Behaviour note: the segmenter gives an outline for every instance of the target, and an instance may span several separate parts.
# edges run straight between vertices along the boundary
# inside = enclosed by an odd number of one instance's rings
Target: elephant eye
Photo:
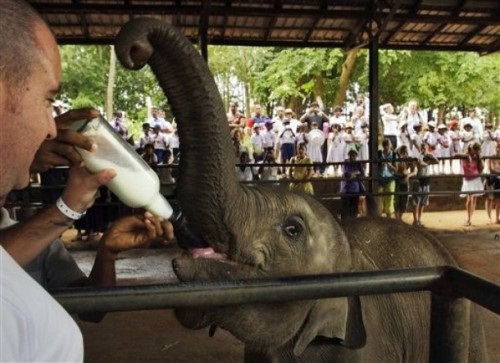
[[[303,232],[305,228],[304,227],[304,223],[302,219],[296,216],[295,216],[288,219],[283,223],[282,227],[282,231],[288,236],[292,238],[296,238],[302,235]]]

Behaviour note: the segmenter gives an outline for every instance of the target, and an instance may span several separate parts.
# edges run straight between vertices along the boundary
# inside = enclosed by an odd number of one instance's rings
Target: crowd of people
[[[231,102],[226,115],[235,153],[235,171],[238,179],[251,185],[257,180],[279,185],[278,180],[285,179],[290,189],[315,194],[311,178],[333,176],[342,178],[339,192],[343,197],[355,190],[365,190],[363,179],[369,174],[369,104],[365,94],[359,93],[355,106],[348,112],[339,106],[335,106],[330,114],[325,113],[317,102],[311,102],[304,113],[299,116],[292,109],[279,106],[275,107],[273,116],[266,116],[260,104],[255,104],[250,118],[246,118],[236,102]],[[389,103],[380,106],[383,141],[378,155],[379,167],[377,192],[380,196],[383,215],[401,220],[406,210],[412,210],[414,226],[422,226],[421,218],[424,208],[429,204],[430,176],[440,174],[464,174],[468,172],[466,160],[471,157],[470,151],[478,148],[483,161],[486,157],[487,162],[481,164],[479,173],[492,173],[483,180],[471,184],[465,174],[462,195],[466,201],[467,218],[465,224],[469,226],[476,204],[477,194],[471,192],[478,189],[478,194],[485,193],[483,189],[488,189],[486,207],[490,220],[494,208],[497,215],[495,221],[499,223],[500,203],[496,203],[496,181],[498,148],[500,133],[493,125],[479,118],[476,108],[470,108],[465,117],[455,116],[447,121],[438,124],[424,112],[419,110],[415,101],[410,101],[399,114],[395,113],[395,107]],[[152,117],[143,124],[143,132],[136,147],[148,164],[153,167],[175,163],[179,157],[179,142],[175,123],[166,121],[160,109],[153,108]],[[351,210],[341,213],[348,217],[364,215],[366,209],[363,192],[357,198],[356,214]],[[158,168],[163,184],[175,184],[171,168]],[[349,169],[354,161],[363,168],[353,181]],[[126,137],[126,125],[115,121],[116,117],[112,121],[116,130]]]
[[[486,210],[491,221],[499,223],[500,201],[496,202],[500,185],[497,179],[500,169],[495,158],[499,157],[500,131],[478,117],[476,108],[470,108],[466,117],[438,123],[419,110],[415,101],[410,101],[401,113],[396,114],[391,103],[380,106],[383,137],[383,141],[377,158],[379,162],[378,187],[383,215],[401,220],[403,215],[409,208],[413,212],[413,226],[422,226],[421,218],[424,208],[429,204],[430,176],[440,174],[463,174],[463,186],[461,192],[466,201],[467,218],[464,225],[469,226],[475,209],[477,196],[487,193]],[[347,209],[340,213],[348,217],[365,215],[363,178],[368,174],[369,156],[368,150],[369,130],[368,105],[362,93],[349,117],[340,106],[334,106],[332,114],[328,115],[314,101],[298,119],[292,109],[277,106],[274,118],[263,115],[261,106],[256,104],[251,119],[246,119],[236,103],[231,103],[227,116],[235,150],[235,162],[240,165],[237,169],[240,180],[249,182],[257,179],[268,180],[259,173],[260,169],[242,165],[250,163],[278,163],[282,166],[265,166],[275,170],[271,179],[290,178],[290,188],[313,194],[315,190],[309,180],[314,177],[333,176],[341,177],[340,195],[350,202],[344,205],[357,205],[356,212]],[[481,161],[475,173],[468,166],[477,158]],[[363,172],[352,174],[352,166],[361,166]],[[492,216],[493,206],[496,213],[496,220]],[[359,193],[355,202],[352,198],[355,193]],[[490,173],[485,177],[480,177],[480,173]],[[295,165],[305,164],[299,168]]]

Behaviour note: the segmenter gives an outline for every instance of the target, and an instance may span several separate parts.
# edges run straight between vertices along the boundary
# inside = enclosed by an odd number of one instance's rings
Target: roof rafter
[[[427,49],[470,50],[484,53],[500,51],[500,0],[289,0],[192,0],[188,2],[180,0],[147,1],[129,0],[30,0],[45,18],[61,43],[90,44],[112,44],[121,25],[135,17],[150,16],[172,22],[182,33],[195,42],[225,45],[269,45],[319,47],[338,47],[346,49],[366,47],[370,40],[378,39],[379,49]]]

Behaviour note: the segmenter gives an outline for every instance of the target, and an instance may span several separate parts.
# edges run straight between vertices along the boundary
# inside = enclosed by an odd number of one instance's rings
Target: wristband
[[[67,217],[73,220],[78,220],[83,217],[86,213],[86,211],[80,213],[73,210],[69,207],[66,204],[63,200],[62,197],[59,197],[56,202],[56,206],[62,214],[63,214]]]

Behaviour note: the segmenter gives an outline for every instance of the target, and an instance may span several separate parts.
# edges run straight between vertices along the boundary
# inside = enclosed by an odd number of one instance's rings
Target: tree
[[[114,69],[110,65],[110,46],[78,46],[68,45],[61,47],[61,54],[63,69],[63,87],[60,97],[74,107],[83,107],[90,106],[95,107],[103,111],[106,104],[106,94],[108,86],[109,73]],[[171,117],[168,104],[163,93],[149,67],[133,72],[125,69],[120,65],[116,65],[116,80],[109,85],[113,87],[112,104],[115,110],[124,111],[127,115],[129,123],[129,129],[134,133],[139,132],[142,124],[147,117],[146,98],[150,96],[154,104],[166,110],[167,116]],[[107,118],[112,118],[112,108],[104,113]]]

